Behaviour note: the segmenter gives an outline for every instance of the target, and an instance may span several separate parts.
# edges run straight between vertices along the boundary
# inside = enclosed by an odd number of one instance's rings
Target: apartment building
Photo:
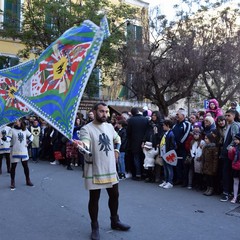
[[[23,49],[25,47],[24,46],[20,41],[16,39],[14,40],[0,37],[0,69],[13,66],[19,63],[19,59],[17,55],[19,50]],[[5,0],[0,0],[0,23],[5,22],[11,21],[10,17],[9,17],[8,13],[12,13],[16,14],[19,18],[20,19],[21,18],[20,11],[21,7],[21,3],[23,3],[23,0],[17,0],[13,1]],[[20,21],[16,22],[16,26],[19,30],[20,28]],[[0,27],[0,31],[4,29],[1,23]]]
[[[131,40],[139,42],[143,44],[149,41],[148,30],[148,13],[149,3],[142,0],[110,0],[114,4],[118,4],[125,3],[137,8],[139,8],[139,16],[135,19],[122,19],[122,22],[118,24],[125,24],[126,28],[126,35],[131,35]],[[24,49],[24,45],[17,39],[10,39],[1,37],[0,33],[0,69],[10,67],[16,65],[22,61],[26,61],[26,59],[19,59],[18,54],[19,50]],[[4,30],[2,23],[7,23],[14,20],[10,16],[13,14],[20,20],[15,22],[15,26],[16,30],[20,30],[22,17],[21,12],[21,5],[27,0],[0,0],[0,30]],[[105,100],[116,100],[119,95],[121,91],[121,85],[118,78],[113,81],[105,82],[104,87],[99,84],[99,92],[95,96],[100,99]],[[96,72],[100,83],[101,73],[101,69]],[[80,1],[78,0],[68,0],[71,1]],[[84,4],[84,0],[80,3]],[[118,68],[120,66],[115,66]],[[121,69],[118,70],[121,71]]]

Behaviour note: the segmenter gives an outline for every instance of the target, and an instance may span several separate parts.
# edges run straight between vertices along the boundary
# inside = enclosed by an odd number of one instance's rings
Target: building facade
[[[135,19],[123,19],[123,22],[118,24],[125,24],[127,44],[131,41],[132,42],[137,42],[143,44],[149,41],[148,28],[148,13],[149,3],[141,0],[110,0],[114,4],[118,4],[125,3],[131,6],[139,9],[139,16]],[[104,86],[100,84],[101,76],[101,69],[96,69],[94,73],[98,80],[99,90],[95,93],[91,100],[86,94],[83,100],[84,101],[94,100],[99,99],[106,101],[110,101],[113,106],[116,99],[116,105],[135,105],[138,103],[132,101],[130,102],[126,101],[126,102],[119,101],[119,96],[125,91],[123,90],[118,77],[112,79],[108,82],[104,82]],[[21,5],[24,4],[24,0],[0,0],[0,31],[8,27],[9,22],[14,22],[14,27],[18,32],[21,28],[21,19],[22,21]],[[17,39],[11,39],[5,38],[0,33],[0,69],[10,67],[16,65],[22,61],[26,61],[26,59],[22,60],[18,58],[18,52],[23,49],[24,49],[24,45]],[[116,68],[121,72],[121,66],[117,64]],[[139,53],[138,52],[137,44],[135,48],[135,53]],[[146,103],[139,103],[140,106]],[[125,77],[127,78],[130,76],[126,75]],[[127,97],[126,93],[124,96]]]
[[[2,38],[0,34],[0,69],[10,67],[18,64],[19,62],[18,52],[24,48],[24,46],[20,41],[16,39],[14,40],[6,38]],[[21,19],[21,11],[20,11],[23,0],[17,0],[13,1],[5,0],[0,0],[0,31],[2,31],[4,27],[2,23],[6,24],[11,21],[13,21],[13,17],[14,15],[18,17],[18,19]],[[16,23],[16,28],[20,30],[20,21],[19,21],[17,22]]]

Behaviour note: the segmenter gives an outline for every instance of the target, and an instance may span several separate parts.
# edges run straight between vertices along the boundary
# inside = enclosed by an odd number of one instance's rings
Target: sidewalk
[[[223,203],[219,201],[219,196],[206,197],[200,192],[183,188],[177,186],[171,189],[160,189],[157,184],[151,183],[138,182],[128,179],[120,182],[119,186],[120,192],[120,200],[119,213],[121,220],[133,226],[129,232],[112,231],[110,227],[109,212],[107,204],[107,193],[103,190],[101,194],[99,213],[100,235],[102,240],[186,240],[190,239],[197,240],[224,240],[228,239],[239,240],[240,228],[239,204]],[[31,179],[36,187],[26,187],[22,166],[18,164],[16,172],[16,191],[10,191],[10,177],[6,172],[5,162],[3,162],[3,173],[0,177],[0,240],[90,240],[90,222],[87,210],[88,198],[88,192],[84,188],[81,167],[75,167],[73,171],[69,171],[61,165],[53,166],[43,160],[36,164],[29,161]],[[232,216],[227,213],[234,211]]]

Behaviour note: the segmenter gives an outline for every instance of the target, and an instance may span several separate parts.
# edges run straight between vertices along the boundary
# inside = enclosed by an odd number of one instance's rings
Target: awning
[[[108,106],[110,110],[111,112],[111,110],[119,114],[121,114],[121,113],[126,111],[129,112],[130,112],[133,107],[131,106],[122,106],[108,105]]]

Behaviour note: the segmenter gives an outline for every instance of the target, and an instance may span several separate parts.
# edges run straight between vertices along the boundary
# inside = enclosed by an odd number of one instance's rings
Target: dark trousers
[[[144,169],[146,174],[146,180],[150,181],[151,182],[155,181],[154,180],[154,167],[149,167],[146,169]]]
[[[184,162],[185,160],[187,155],[186,151],[184,147],[184,145],[180,145],[182,146],[179,146],[176,152],[179,158],[177,162],[176,171],[176,180],[186,185],[188,180],[187,172],[187,168],[186,170]]]
[[[133,173],[134,175],[134,170],[133,157],[131,151],[126,151],[125,156],[125,169],[126,173]]]
[[[227,195],[231,193],[233,184],[232,171],[231,161],[227,158],[221,158],[222,168],[222,181],[223,189],[223,193]]]
[[[2,153],[4,154],[0,154],[0,173],[2,170],[2,162],[4,155],[6,159],[7,171],[9,174],[10,172],[10,153]]]
[[[98,221],[99,199],[100,199],[100,197],[101,189],[96,189],[98,190],[90,190],[89,193],[90,196],[89,197],[88,209],[92,224],[93,223]],[[109,197],[108,205],[109,207],[111,216],[117,216],[118,212],[118,201],[119,197],[118,184],[114,184],[112,188],[108,188],[106,189]]]
[[[132,152],[133,162],[134,168],[132,173],[133,177],[142,177],[144,172],[143,164],[144,162],[144,157],[145,157],[143,152]]]
[[[32,158],[32,160],[36,162],[38,160],[39,154],[39,148],[31,148]]]
[[[24,173],[27,181],[28,179],[29,181],[29,174],[28,161],[21,161],[24,171]],[[11,166],[11,180],[14,181],[15,179],[15,173],[17,165],[17,163],[12,163]]]

